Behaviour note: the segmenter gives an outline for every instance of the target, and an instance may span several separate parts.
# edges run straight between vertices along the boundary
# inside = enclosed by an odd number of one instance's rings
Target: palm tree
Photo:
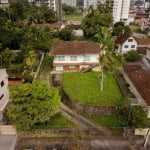
[[[37,60],[36,55],[34,51],[29,51],[27,55],[26,53],[25,63],[28,68],[32,70],[31,71],[32,73],[37,62]]]
[[[108,60],[107,56],[111,47],[111,34],[108,29],[109,28],[103,27],[102,27],[98,33],[96,35],[97,38],[100,46],[99,61],[99,65],[101,69],[101,73],[100,88],[102,92],[103,90],[104,74],[104,67],[107,66],[109,60]]]

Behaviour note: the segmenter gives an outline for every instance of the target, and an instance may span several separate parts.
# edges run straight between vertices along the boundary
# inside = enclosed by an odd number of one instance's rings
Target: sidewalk
[[[4,135],[0,135],[0,150],[14,150],[15,149],[16,139],[17,141],[17,136],[10,136],[12,135],[8,136]]]

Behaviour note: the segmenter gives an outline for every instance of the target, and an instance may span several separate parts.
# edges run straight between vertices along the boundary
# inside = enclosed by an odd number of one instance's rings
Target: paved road
[[[0,150],[14,150],[16,141],[16,136],[8,136],[0,135]]]

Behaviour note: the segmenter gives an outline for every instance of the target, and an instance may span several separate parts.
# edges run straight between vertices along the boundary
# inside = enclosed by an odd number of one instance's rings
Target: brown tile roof
[[[146,55],[146,51],[149,50],[150,50],[150,48],[148,47],[137,47],[138,52],[141,54]]]
[[[91,54],[99,54],[100,49],[99,44],[97,44],[92,42],[84,41],[60,41],[54,44],[53,45],[51,49],[51,53],[54,55],[76,55]]]
[[[136,38],[136,39],[138,43],[138,45],[148,45],[146,46],[150,45],[150,38]]]
[[[17,81],[8,81],[8,86],[18,85],[19,84],[23,84],[23,81],[19,80]]]
[[[74,30],[76,30],[81,29],[81,25],[77,25],[71,24],[66,26],[69,27]]]
[[[150,70],[144,70],[140,65],[134,64],[127,64],[123,66],[124,70],[128,76],[130,80],[131,80],[135,87],[143,98],[148,105],[150,105]]]
[[[118,44],[122,44],[129,38],[133,36],[126,32],[122,33],[117,37],[116,43]]]
[[[51,29],[54,29],[59,30],[61,28],[62,24],[60,23],[54,23],[48,24],[49,23],[45,24],[36,24],[35,26],[39,28],[43,28],[47,27]]]

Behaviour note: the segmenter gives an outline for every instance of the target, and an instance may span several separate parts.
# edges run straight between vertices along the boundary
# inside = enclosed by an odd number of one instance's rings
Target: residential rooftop
[[[124,65],[123,68],[125,72],[133,84],[134,86],[137,90],[141,96],[147,104],[148,105],[150,105],[150,70],[146,70],[142,68],[139,64],[134,64],[131,63]]]
[[[99,44],[93,43],[94,42],[84,41],[60,41],[54,44],[53,45],[51,49],[51,53],[54,55],[77,55],[92,54],[99,54],[100,49]]]

